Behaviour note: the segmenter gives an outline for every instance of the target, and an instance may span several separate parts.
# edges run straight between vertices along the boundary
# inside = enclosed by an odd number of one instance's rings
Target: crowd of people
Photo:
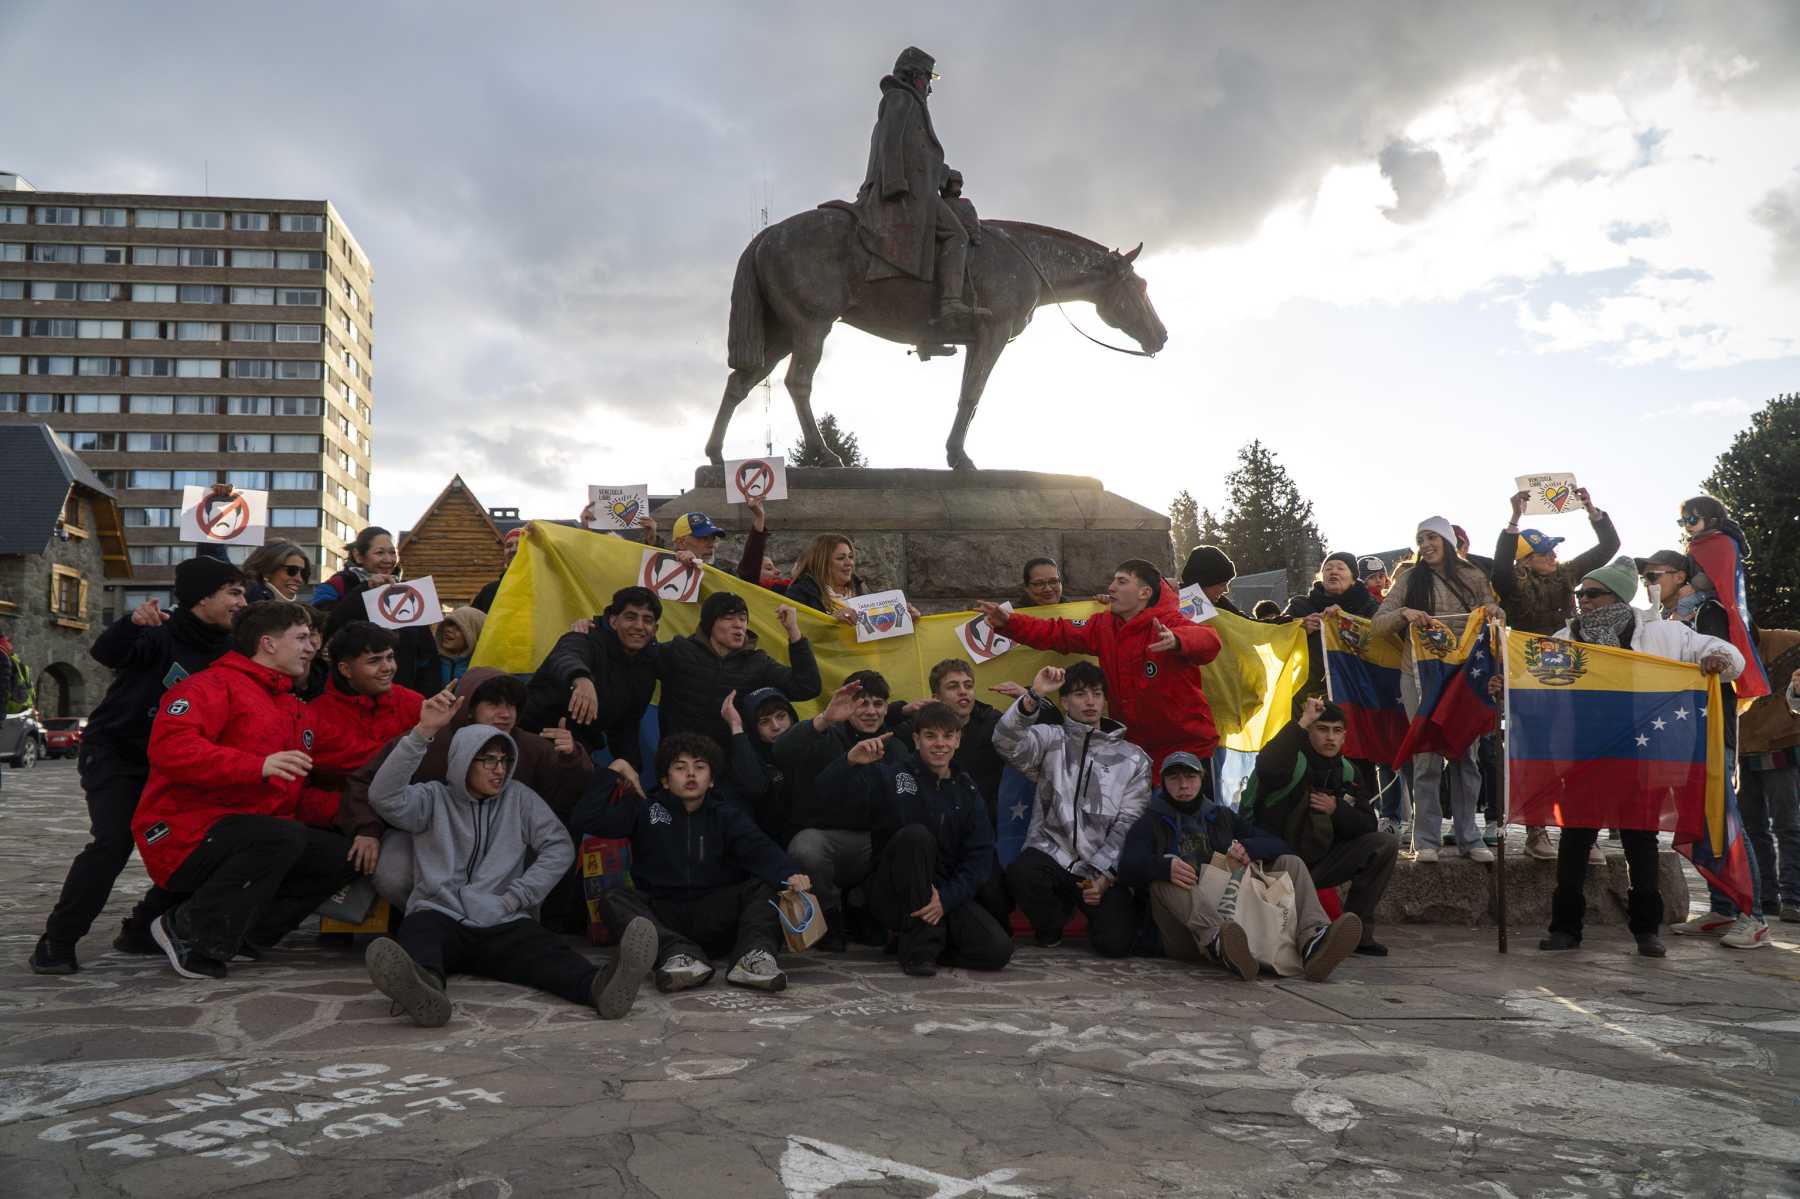
[[[1768,943],[1767,913],[1800,922],[1800,634],[1754,629],[1727,579],[1709,578],[1690,551],[1706,537],[1744,538],[1717,500],[1698,496],[1681,507],[1687,546],[1624,558],[1610,520],[1581,492],[1598,544],[1565,563],[1556,537],[1519,525],[1526,497],[1516,496],[1491,560],[1470,555],[1467,535],[1440,515],[1421,521],[1406,562],[1331,552],[1307,592],[1254,618],[1302,622],[1310,644],[1309,684],[1238,794],[1218,794],[1213,767],[1219,739],[1200,670],[1222,654],[1221,636],[1182,613],[1180,588],[1195,585],[1233,618],[1231,559],[1216,546],[1195,548],[1176,581],[1140,558],[1119,563],[1089,616],[1041,613],[1066,599],[1059,563],[1039,556],[1021,564],[1019,596],[978,606],[996,632],[1068,661],[978,695],[975,666],[957,657],[933,665],[925,694],[899,694],[877,670],[858,670],[827,695],[795,605],[846,620],[864,584],[851,538],[819,536],[784,575],[769,558],[767,516],[757,501],[734,574],[779,594],[780,654],[759,646],[742,594],[706,594],[692,635],[659,639],[664,603],[641,585],[618,588],[603,612],[574,623],[528,676],[469,666],[499,584],[431,626],[388,630],[364,619],[363,593],[402,577],[394,538],[372,526],[355,538],[345,569],[316,583],[299,547],[271,541],[241,567],[204,555],[177,567],[174,611],[148,601],[102,632],[91,651],[115,676],[87,726],[78,767],[92,826],[30,959],[35,972],[66,975],[135,848],[152,880],[112,941],[118,952],[163,956],[182,977],[214,981],[261,957],[358,878],[393,907],[394,926],[365,945],[370,982],[422,1026],[449,1020],[448,976],[464,972],[532,987],[622,1018],[647,977],[664,992],[706,985],[722,962],[728,984],[779,992],[792,925],[781,900],[802,895],[824,928],[814,951],[841,954],[855,941],[886,948],[907,975],[1006,968],[1020,933],[1046,949],[1077,935],[1099,956],[1160,955],[1253,979],[1263,970],[1323,980],[1352,955],[1385,956],[1375,912],[1401,856],[1429,865],[1448,852],[1489,863],[1503,817],[1488,744],[1453,759],[1420,753],[1399,769],[1346,757],[1347,713],[1326,694],[1320,625],[1341,613],[1368,619],[1377,635],[1499,617],[1516,629],[1691,661],[1730,684],[1760,647],[1775,688],[1727,726],[1757,887],[1750,911],[1715,889],[1710,914],[1672,927],[1746,950]],[[1581,943],[1583,877],[1602,830],[1529,828],[1527,852],[1559,861],[1547,951]],[[575,849],[588,836],[628,846],[630,886],[604,888],[596,903],[613,948],[601,965],[567,939],[590,921]],[[1643,954],[1662,954],[1653,831],[1618,830],[1631,875],[1629,924]],[[685,560],[713,563],[724,534],[705,514],[677,518],[670,548]],[[1023,844],[1001,851],[1002,793],[1017,778],[1030,798]],[[1408,714],[1421,703],[1412,671],[1401,671]],[[1272,926],[1251,912],[1287,906]],[[1641,579],[1651,604],[1630,607]]]

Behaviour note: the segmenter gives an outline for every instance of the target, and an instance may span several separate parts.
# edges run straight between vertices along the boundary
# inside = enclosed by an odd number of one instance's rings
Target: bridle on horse
[[[1152,358],[1156,356],[1155,352],[1117,346],[1100,340],[1083,330],[1069,317],[1055,288],[1043,270],[1024,248],[1002,230],[997,230],[1005,242],[1013,248],[1032,268],[1049,292],[1056,307],[1067,323],[1080,335],[1101,348],[1128,355]],[[1127,276],[1122,275],[1118,282],[1122,283]]]

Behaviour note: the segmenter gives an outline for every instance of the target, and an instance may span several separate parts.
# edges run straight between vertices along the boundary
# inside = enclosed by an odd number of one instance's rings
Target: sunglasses
[[[1678,526],[1688,526],[1700,524],[1704,518],[1697,514],[1685,514],[1677,518]]]
[[[1673,569],[1663,569],[1643,572],[1642,578],[1647,582],[1654,583],[1662,577],[1670,574],[1679,573]]]
[[[514,758],[503,754],[484,754],[476,756],[473,760],[475,764],[491,769],[499,768],[503,769],[511,766]]]
[[[1583,589],[1576,592],[1579,597],[1585,599],[1595,599],[1608,597],[1613,595],[1612,591],[1602,588],[1592,588],[1588,589]]]
[[[276,567],[276,572],[291,577],[305,578],[308,572],[306,567],[286,564]]]

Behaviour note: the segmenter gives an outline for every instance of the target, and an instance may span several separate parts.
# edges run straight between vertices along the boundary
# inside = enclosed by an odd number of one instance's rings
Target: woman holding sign
[[[368,526],[360,532],[347,551],[348,565],[315,587],[310,601],[313,606],[329,612],[341,601],[372,586],[384,586],[400,580],[401,574],[397,548],[389,531],[378,526]]]
[[[857,614],[848,601],[867,592],[868,588],[856,571],[856,550],[849,538],[840,534],[823,534],[816,537],[799,561],[795,578],[787,585],[786,598],[853,625],[857,622]],[[908,602],[907,608],[914,621],[920,617],[920,612]]]

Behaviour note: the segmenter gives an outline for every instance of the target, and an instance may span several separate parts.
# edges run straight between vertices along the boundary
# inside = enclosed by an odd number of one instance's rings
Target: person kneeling
[[[512,779],[519,752],[511,736],[489,725],[471,724],[456,731],[449,746],[447,782],[409,783],[430,745],[464,701],[448,689],[425,702],[416,728],[396,742],[371,783],[369,801],[385,823],[410,836],[415,884],[397,938],[382,937],[369,944],[365,959],[372,982],[422,1027],[441,1027],[451,1016],[445,976],[458,971],[537,988],[576,1003],[591,1004],[602,1018],[619,1019],[628,1013],[653,956],[655,933],[650,921],[638,919],[622,930],[612,962],[600,970],[530,915],[573,862],[573,848],[559,820],[536,792]]]
[[[873,866],[866,888],[870,907],[882,924],[898,936],[900,967],[907,975],[934,976],[940,962],[976,969],[1001,970],[1012,957],[1010,934],[975,897],[995,867],[993,833],[982,794],[970,776],[951,767],[962,738],[962,723],[954,709],[934,700],[912,715],[914,753],[885,762],[887,736],[863,740],[819,776],[821,789],[860,787],[872,812]]]
[[[615,800],[603,777],[576,806],[571,823],[576,835],[631,839],[633,889],[615,888],[603,892],[601,914],[614,936],[621,936],[640,918],[653,919],[657,940],[654,954],[656,986],[666,993],[706,984],[714,974],[706,955],[731,952],[730,984],[770,991],[784,990],[787,981],[774,956],[781,934],[773,898],[778,887],[809,891],[812,884],[782,849],[762,832],[742,805],[721,797],[712,786],[723,753],[712,739],[700,734],[677,734],[662,739],[655,760],[661,785],[646,798]]]
[[[1152,915],[1162,935],[1166,955],[1176,960],[1218,962],[1248,982],[1265,966],[1280,974],[1303,973],[1310,981],[1322,981],[1357,947],[1362,925],[1356,914],[1346,913],[1333,922],[1325,915],[1305,863],[1277,838],[1202,795],[1204,775],[1200,759],[1188,752],[1175,752],[1161,763],[1162,785],[1128,835],[1119,870],[1121,882],[1148,887]],[[1254,945],[1244,925],[1234,918],[1236,906],[1255,901],[1245,893],[1250,885],[1247,869],[1255,861],[1269,861],[1268,875],[1285,875],[1293,890],[1296,913],[1290,947],[1277,941]],[[1235,898],[1225,870],[1210,864],[1217,853],[1229,859],[1229,874],[1238,875]]]

